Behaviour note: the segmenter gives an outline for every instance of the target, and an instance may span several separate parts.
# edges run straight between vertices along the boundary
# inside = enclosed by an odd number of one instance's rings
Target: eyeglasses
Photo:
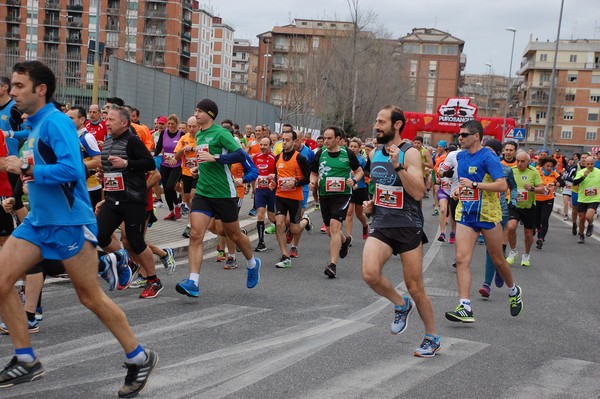
[[[468,133],[462,132],[464,133],[459,133],[459,135],[461,138],[465,138],[472,135],[477,134],[475,133]]]

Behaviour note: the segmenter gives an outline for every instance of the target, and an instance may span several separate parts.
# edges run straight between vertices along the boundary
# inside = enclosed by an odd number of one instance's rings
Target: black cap
[[[196,108],[208,114],[213,120],[217,117],[218,113],[218,108],[217,104],[213,101],[209,99],[203,99],[197,104]]]
[[[496,154],[496,155],[500,155],[500,154],[502,150],[502,144],[499,140],[493,139],[489,140],[488,140],[485,145],[488,147],[492,148]]]

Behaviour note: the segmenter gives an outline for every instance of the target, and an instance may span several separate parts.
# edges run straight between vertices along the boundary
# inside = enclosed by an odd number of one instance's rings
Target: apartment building
[[[508,108],[506,108],[507,94],[509,87],[509,78],[506,76],[491,74],[466,74],[462,76],[459,89],[459,96],[471,99],[471,103],[479,107],[478,114],[481,117],[491,117],[502,118],[507,111],[507,118],[515,118],[521,115],[518,109],[519,99],[517,90],[521,79],[513,77],[510,86],[510,95],[508,99]]]
[[[210,85],[211,65],[211,58],[212,50],[211,46],[213,27],[212,25],[214,16],[209,12],[203,9],[195,9],[193,14],[192,25],[191,59],[190,66],[190,79],[206,85]]]
[[[209,83],[213,87],[228,91],[230,92],[231,82],[233,47],[233,41],[234,29],[230,26],[224,23],[220,17],[213,17],[212,26],[212,38],[211,43],[212,47]]]
[[[256,84],[256,98],[279,106],[294,107],[297,99],[303,97],[303,93],[294,93],[294,91],[302,91],[304,86],[308,86],[306,80],[309,75],[308,71],[312,64],[313,58],[320,53],[319,49],[326,48],[328,39],[337,36],[345,36],[354,29],[354,22],[301,19],[295,19],[293,23],[285,26],[276,26],[270,31],[259,34],[258,63],[258,78]]]
[[[256,94],[256,88],[258,65],[258,46],[251,46],[251,41],[246,39],[234,39],[233,55],[232,60],[232,78],[231,91],[245,96],[251,98],[255,98]]]
[[[445,103],[448,98],[457,96],[459,88],[460,76],[466,64],[466,56],[463,52],[464,41],[438,29],[428,28],[414,28],[410,33],[398,40],[396,52],[403,68],[403,77],[407,79],[410,85],[409,89],[413,99],[412,112],[435,113],[440,104]]]
[[[522,64],[518,73],[524,78],[519,87],[521,102],[521,116],[517,122],[527,127],[527,143],[543,144],[547,117],[551,116],[547,141],[550,146],[559,147],[569,153],[579,151],[600,145],[599,135],[600,95],[600,40],[579,39],[575,40],[560,40],[556,64],[557,73],[554,100],[551,109],[552,116],[547,114],[556,42],[539,42],[530,40],[524,51]]]

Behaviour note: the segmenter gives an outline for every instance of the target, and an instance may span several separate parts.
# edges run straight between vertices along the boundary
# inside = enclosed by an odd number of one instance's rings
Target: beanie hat
[[[485,145],[488,147],[492,148],[496,155],[500,155],[500,154],[502,150],[502,144],[499,140],[493,139],[489,140],[488,140]]]
[[[218,108],[217,104],[213,101],[209,99],[203,99],[197,104],[196,108],[208,114],[213,120],[217,117],[218,113]]]
[[[447,148],[447,142],[444,140],[440,140],[437,145],[445,149]]]

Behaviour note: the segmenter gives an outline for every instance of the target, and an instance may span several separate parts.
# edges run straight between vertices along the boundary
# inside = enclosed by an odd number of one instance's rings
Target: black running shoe
[[[523,308],[523,303],[521,295],[522,295],[522,291],[520,287],[516,285],[517,292],[514,296],[510,295],[509,294],[510,306],[510,310],[511,316],[515,317],[518,316],[521,312]]]
[[[536,242],[536,248],[540,250],[541,250],[543,245],[543,241],[540,239],[539,238]]]
[[[145,387],[148,381],[150,375],[156,365],[158,360],[158,356],[154,351],[146,350],[145,352],[147,356],[146,361],[140,365],[130,364],[125,363],[125,368],[127,368],[127,373],[124,385],[119,390],[117,395],[121,398],[129,398],[137,396]]]
[[[592,224],[588,224],[586,231],[586,233],[585,233],[587,237],[591,237],[593,234],[594,229],[594,225]]]
[[[259,242],[254,250],[256,252],[263,252],[267,250],[267,248],[264,242]]]
[[[331,279],[336,278],[336,265],[334,264],[329,264],[323,273]]]
[[[466,310],[462,304],[453,311],[445,312],[445,316],[449,321],[467,323],[474,323],[475,319],[472,311]]]
[[[346,238],[345,242],[341,244],[341,247],[339,253],[340,258],[344,258],[347,256],[349,247],[352,241],[352,236],[350,235],[349,234]]]
[[[37,358],[32,362],[22,362],[18,360],[16,356],[14,356],[4,369],[0,373],[0,388],[10,387],[22,383],[30,382],[43,377],[45,373],[41,363]]]
[[[577,235],[577,225],[578,224],[574,223],[572,225],[572,234],[573,236]]]

